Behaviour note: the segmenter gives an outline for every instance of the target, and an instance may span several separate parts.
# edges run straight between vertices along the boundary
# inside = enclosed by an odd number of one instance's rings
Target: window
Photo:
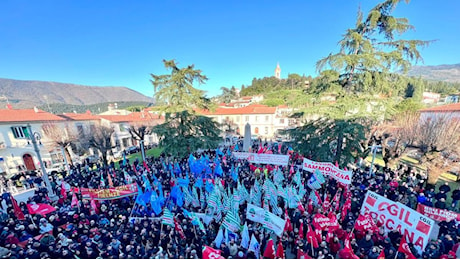
[[[16,139],[25,139],[29,137],[27,127],[25,126],[20,126],[16,127],[11,127],[13,134]]]
[[[268,135],[268,127],[265,127],[265,135]]]
[[[284,124],[284,119],[280,119],[280,124]]]
[[[246,122],[249,122],[249,116],[244,117],[246,118]]]
[[[265,121],[268,122],[269,122],[269,116],[265,116]]]
[[[240,116],[236,116],[236,120],[235,121],[239,123],[240,119]]]
[[[52,164],[63,163],[64,161],[63,154],[62,156],[62,151],[58,150],[53,150],[49,152],[50,156],[51,156],[51,160]]]
[[[83,125],[79,124],[76,125],[78,134],[83,134],[84,132]]]
[[[255,122],[258,122],[258,116],[255,116]]]

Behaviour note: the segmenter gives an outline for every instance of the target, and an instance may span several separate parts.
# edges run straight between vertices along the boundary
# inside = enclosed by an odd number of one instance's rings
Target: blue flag
[[[184,202],[183,201],[183,194],[179,187],[178,186],[174,186],[172,190],[170,195],[173,200],[173,201],[177,206],[182,207]]]
[[[205,188],[208,193],[212,193],[213,189],[214,189],[214,185],[209,181],[207,181],[206,184]]]
[[[203,186],[203,179],[200,177],[199,176],[195,182],[194,186],[198,188],[202,188]]]
[[[127,162],[126,155],[127,154],[123,153],[123,164],[121,165],[126,166]]]
[[[136,203],[145,207],[146,206],[146,202],[144,200],[144,193],[142,191],[141,187],[138,185],[137,184],[138,188],[138,194],[136,198]]]
[[[215,170],[215,174],[219,176],[222,176],[223,172],[222,166],[221,166],[220,162],[219,162],[216,167]]]
[[[235,170],[233,164],[231,170],[231,175],[232,179],[236,182],[238,179],[238,167],[237,170]]]

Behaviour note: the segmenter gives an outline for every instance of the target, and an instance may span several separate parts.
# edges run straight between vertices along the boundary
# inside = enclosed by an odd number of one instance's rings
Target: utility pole
[[[42,160],[40,152],[34,132],[32,132],[31,124],[27,124],[28,131],[29,137],[31,140],[41,168],[42,174],[42,178],[48,190],[48,194],[50,199],[53,200],[57,199],[57,197],[53,192],[46,169]]]

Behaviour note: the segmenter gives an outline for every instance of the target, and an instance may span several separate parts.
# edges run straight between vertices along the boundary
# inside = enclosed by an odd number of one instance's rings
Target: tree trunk
[[[70,154],[69,147],[71,145],[69,145],[65,147],[64,148],[65,156],[66,156],[68,164],[70,165],[68,166],[73,165],[73,162]]]
[[[337,143],[336,152],[335,160],[339,163],[339,166],[341,163],[341,158],[343,142],[343,134],[341,130],[338,135]]]

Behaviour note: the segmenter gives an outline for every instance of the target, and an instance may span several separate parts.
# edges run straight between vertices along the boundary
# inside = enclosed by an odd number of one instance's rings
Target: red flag
[[[348,212],[351,208],[351,197],[348,197],[342,208],[341,217],[342,222],[345,218]]]
[[[299,200],[298,204],[298,208],[301,212],[302,215],[305,211],[305,209]]]
[[[274,243],[272,239],[271,238],[268,242],[264,252],[263,256],[270,259],[274,259],[275,257],[275,252]]]
[[[293,165],[291,165],[290,170],[289,174],[290,173],[291,176],[294,172],[294,168]]]
[[[404,234],[401,240],[400,245],[398,249],[398,253],[399,252],[406,254],[408,259],[416,259],[416,258],[412,253],[407,242],[406,241],[405,235]]]
[[[276,253],[276,257],[279,258],[284,259],[284,249],[282,245],[281,240],[280,240],[278,244],[277,250]]]
[[[10,195],[12,202],[14,210],[14,213],[17,219],[20,220],[25,220],[25,218],[24,214],[21,209],[18,205],[17,202],[11,194]]]
[[[352,259],[359,259],[358,255],[357,257],[356,255],[353,251],[353,250],[351,246],[350,240],[349,237],[351,236],[347,236],[347,237],[344,242],[344,250],[348,252],[349,252],[350,256],[351,254]]]
[[[181,238],[182,239],[186,239],[186,237],[181,226],[180,226],[175,218],[174,219],[175,229],[179,234]]]
[[[319,205],[323,204],[321,197],[318,192],[317,190],[314,191],[316,198],[317,196],[318,202]]]
[[[331,205],[329,195],[326,195],[326,197],[323,204],[321,205],[323,205],[323,209],[325,213],[328,212]]]
[[[333,201],[335,204],[335,211],[339,211],[338,210],[340,206],[340,191],[337,191],[333,199]]]
[[[383,249],[382,250],[378,257],[376,258],[379,259],[385,259],[385,253]]]
[[[74,191],[72,197],[71,208],[72,208],[76,206],[78,206],[78,200],[75,192]]]
[[[36,214],[45,215],[55,211],[57,209],[52,206],[47,204],[37,203],[35,204],[27,204],[27,207],[30,214]]]
[[[108,181],[109,187],[113,187],[114,186],[113,183],[110,173],[106,174],[108,175]]]
[[[62,181],[61,186],[61,195],[64,201],[65,200],[67,199],[67,193],[65,188],[65,184],[64,181]]]
[[[259,145],[259,149],[257,153],[260,154],[264,153],[263,152],[263,148],[262,145]]]
[[[318,241],[316,235],[316,233],[312,230],[311,225],[308,225],[307,237],[307,241],[312,244],[314,248],[318,248],[319,246]]]
[[[299,249],[297,251],[297,259],[312,259],[312,257],[311,257],[306,253]]]
[[[149,172],[151,171],[149,167],[148,166],[145,161],[143,161],[143,165],[145,169]]]
[[[203,246],[202,255],[203,259],[225,259],[225,258],[221,256],[221,251],[219,250],[217,250],[208,246]]]
[[[303,222],[300,223],[299,232],[299,238],[302,239],[304,238],[304,235],[303,228],[304,230],[303,226]]]
[[[279,143],[278,146],[278,153],[281,154],[282,143]]]
[[[286,222],[285,226],[284,231],[287,231],[292,232],[293,231],[293,227],[289,217],[287,213],[287,208],[285,211],[285,216]]]
[[[96,204],[95,200],[91,197],[90,201],[91,201],[90,203],[91,207],[96,213],[97,215],[99,212],[99,211]]]
[[[308,213],[311,214],[312,214],[314,209],[313,202],[310,198],[309,200],[308,205]]]

